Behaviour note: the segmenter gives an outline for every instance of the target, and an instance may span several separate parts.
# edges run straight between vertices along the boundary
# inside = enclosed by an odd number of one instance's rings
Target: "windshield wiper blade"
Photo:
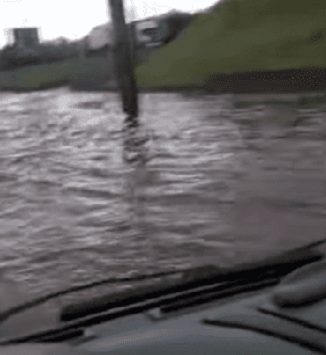
[[[307,245],[260,262],[249,263],[230,268],[219,268],[213,265],[204,266],[184,271],[174,271],[178,273],[183,273],[183,277],[177,282],[139,288],[134,290],[135,294],[131,295],[129,291],[125,293],[112,294],[101,298],[97,298],[87,304],[94,306],[84,309],[85,302],[71,305],[64,308],[61,313],[61,320],[67,322],[63,325],[52,329],[47,329],[18,337],[9,339],[1,339],[0,345],[27,342],[51,342],[74,338],[83,335],[84,328],[123,316],[142,312],[157,307],[164,313],[170,312],[174,310],[205,302],[213,301],[220,298],[249,291],[254,288],[258,289],[277,284],[281,278],[292,271],[306,264],[320,260],[325,255],[311,248],[326,242],[326,237],[324,240],[311,243]],[[173,272],[162,273],[170,276]]]
[[[0,346],[16,343],[37,342],[59,342],[70,339],[83,336],[85,328],[101,323],[119,318],[125,316],[142,312],[165,305],[169,308],[185,297],[190,297],[190,301],[196,299],[196,303],[200,297],[206,296],[210,297],[214,294],[215,299],[241,292],[244,292],[276,284],[279,279],[273,278],[272,279],[249,282],[238,285],[234,282],[199,288],[186,292],[180,292],[169,295],[162,296],[155,299],[145,300],[141,300],[126,307],[117,307],[102,312],[98,314],[91,314],[80,319],[67,322],[65,325],[35,333],[22,336],[11,339],[1,339]]]
[[[243,280],[254,282],[260,279],[280,278],[294,270],[308,263],[320,260],[325,254],[308,248],[301,248],[267,259],[262,262],[255,262],[228,268],[220,268],[210,265],[193,269],[185,273],[183,278],[179,281],[167,284],[163,283],[158,285],[137,287],[133,290],[119,292],[112,294],[81,302],[64,307],[61,313],[61,321],[70,321],[87,316],[92,314],[99,313],[118,307],[125,307],[137,303],[142,300],[154,299],[166,295],[190,290],[195,288],[214,284],[240,282]]]
[[[42,304],[52,299],[54,299],[66,294],[77,292],[107,284],[114,284],[130,282],[139,282],[154,279],[181,275],[183,280],[190,279],[194,282],[203,280],[207,281],[210,277],[214,280],[216,276],[223,278],[224,273],[232,279],[235,275],[250,269],[263,266],[267,267],[280,262],[282,258],[290,264],[292,260],[296,261],[298,258],[300,262],[309,263],[318,260],[305,251],[326,242],[326,238],[323,239],[316,241],[269,259],[260,262],[241,265],[231,269],[221,269],[214,265],[210,265],[189,269],[178,269],[159,272],[152,274],[146,274],[130,277],[113,277],[93,282],[75,286],[34,299],[23,304],[12,307],[0,313],[0,322],[2,322],[11,316]],[[267,273],[272,273],[272,271],[268,269]],[[300,266],[294,265],[295,268]]]

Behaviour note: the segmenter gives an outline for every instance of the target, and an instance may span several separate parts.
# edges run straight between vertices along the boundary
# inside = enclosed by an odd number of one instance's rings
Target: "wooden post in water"
[[[123,110],[128,116],[126,119],[127,123],[134,125],[138,124],[137,120],[138,112],[138,96],[136,82],[133,70],[133,65],[131,53],[131,41],[129,32],[125,21],[123,5],[123,0],[109,0],[109,5],[111,9],[111,13],[114,31],[115,45],[115,65],[117,78],[119,89],[122,95],[123,106]]]

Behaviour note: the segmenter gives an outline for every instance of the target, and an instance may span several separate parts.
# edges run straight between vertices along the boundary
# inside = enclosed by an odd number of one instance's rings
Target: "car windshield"
[[[10,52],[3,51],[3,68],[0,74],[0,85],[5,90],[0,95],[0,135],[2,143],[0,161],[1,239],[0,258],[3,277],[8,282],[17,282],[35,296],[111,277],[141,274],[206,265],[230,266],[245,262],[260,260],[323,238],[326,230],[326,109],[325,89],[291,86],[292,75],[298,75],[302,63],[309,62],[308,50],[294,51],[307,36],[315,62],[311,64],[323,73],[318,61],[324,26],[317,12],[313,10],[306,21],[309,30],[292,37],[305,15],[274,14],[283,25],[283,17],[291,20],[291,32],[279,48],[284,52],[266,69],[294,67],[296,72],[287,71],[287,79],[262,84],[249,77],[242,87],[233,76],[233,85],[215,75],[220,67],[223,74],[260,69],[261,63],[257,62],[257,68],[250,66],[239,39],[237,45],[236,60],[224,61],[233,53],[226,51],[226,37],[218,43],[227,55],[224,59],[216,52],[200,54],[220,61],[214,72],[209,72],[213,64],[207,60],[199,63],[193,76],[187,71],[199,54],[186,46],[193,41],[200,50],[198,31],[206,24],[212,33],[218,6],[239,2],[229,0],[218,3],[193,19],[185,16],[188,31],[159,38],[155,29],[138,34],[143,41],[136,58],[138,80],[145,88],[149,80],[154,80],[151,89],[170,86],[170,90],[159,92],[142,91],[139,95],[139,127],[125,127],[121,99],[112,75],[106,73],[104,85],[100,66],[112,62],[112,41],[98,40],[107,31],[90,31],[95,42],[82,41],[73,45],[62,40],[45,46],[44,53],[53,47],[70,48],[63,62],[53,55],[51,63],[37,62],[30,66]],[[15,42],[28,37],[22,46],[32,47],[35,31],[15,33]],[[76,69],[68,78],[45,72],[48,65],[54,65],[50,73]],[[178,75],[166,74],[168,60],[175,60]],[[191,55],[189,63],[181,56],[176,40]],[[271,18],[266,15],[266,31],[274,26]],[[243,28],[250,32],[252,27],[243,19]],[[16,46],[24,58],[31,55]],[[293,52],[305,57],[297,66],[299,60]],[[45,85],[38,75],[48,76]],[[236,26],[235,21],[225,22],[229,27]],[[17,59],[6,62],[9,54]],[[180,91],[184,78],[190,78]],[[257,36],[257,45],[264,45]],[[152,43],[161,43],[157,49]]]

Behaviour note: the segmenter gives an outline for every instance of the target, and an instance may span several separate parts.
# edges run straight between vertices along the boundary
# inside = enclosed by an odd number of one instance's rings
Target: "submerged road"
[[[288,104],[262,104],[262,98],[248,95],[222,95],[140,94],[140,127],[133,131],[124,130],[118,94],[71,92],[67,89],[56,89],[51,91],[21,94],[0,93],[0,134],[2,145],[0,152],[0,266],[4,277],[23,286],[33,295],[41,295],[75,285],[115,276],[194,266],[212,263],[223,266],[260,258],[325,237],[326,223],[325,105],[297,108]],[[299,115],[306,117],[301,125],[293,126],[274,121],[274,117],[284,118],[283,122],[291,122]],[[237,105],[237,101],[254,99],[258,104],[244,107]],[[288,100],[297,100],[289,95]]]

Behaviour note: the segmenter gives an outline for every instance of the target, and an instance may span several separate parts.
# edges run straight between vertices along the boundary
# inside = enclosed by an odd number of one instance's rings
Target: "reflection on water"
[[[299,177],[304,170],[315,176],[314,191],[306,190],[305,179],[297,191],[307,191],[308,199],[315,196],[315,210],[321,213],[321,182],[325,183],[317,172],[326,155],[315,156],[315,151],[321,151],[322,140],[302,138],[305,133],[296,128],[296,138],[282,140],[278,137],[291,128],[277,132],[275,125],[263,126],[239,123],[247,115],[251,121],[260,115],[266,116],[266,108],[234,109],[233,96],[185,96],[177,94],[140,94],[140,127],[130,130],[124,129],[119,95],[109,93],[72,93],[65,89],[25,94],[2,93],[0,97],[0,134],[2,145],[0,152],[0,245],[0,265],[11,279],[23,282],[32,292],[43,293],[132,271],[143,272],[206,264],[228,265],[260,255],[256,248],[259,244],[262,249],[279,249],[281,237],[275,239],[275,223],[264,223],[264,228],[255,228],[272,215],[278,222],[280,208],[268,209],[282,201],[285,212],[288,207],[280,197],[282,187],[291,196],[302,196],[294,189],[291,193],[285,182],[296,180],[280,174],[283,156],[285,165],[292,161],[294,167],[286,169]],[[301,160],[301,151],[309,158]],[[305,235],[298,238],[297,243],[304,241]],[[286,229],[279,229],[283,239]],[[313,173],[313,164],[319,168]]]

